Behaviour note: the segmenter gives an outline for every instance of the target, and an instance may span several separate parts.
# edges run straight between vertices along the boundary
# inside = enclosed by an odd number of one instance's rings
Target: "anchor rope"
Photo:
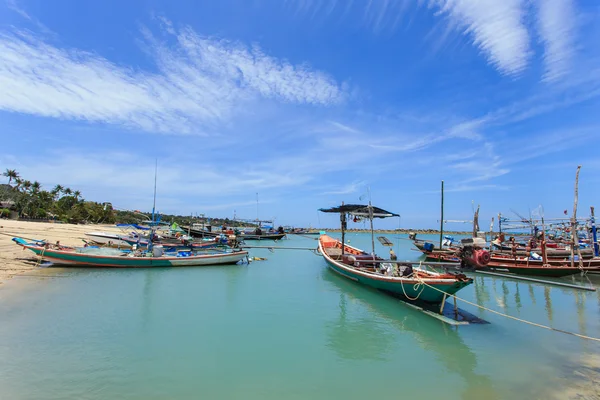
[[[433,289],[446,294],[456,299],[464,302],[471,305],[490,312],[504,317],[528,324],[534,326],[545,329],[562,333],[578,337],[584,339],[600,342],[600,338],[596,338],[560,329],[540,324],[530,321],[526,320],[506,314],[500,312],[480,305],[461,298],[453,294],[449,294],[446,292],[428,284],[422,280],[423,285],[427,286]]]

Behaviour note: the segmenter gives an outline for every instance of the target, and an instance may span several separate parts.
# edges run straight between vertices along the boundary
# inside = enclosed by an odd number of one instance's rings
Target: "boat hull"
[[[242,234],[238,236],[238,239],[243,240],[279,240],[283,238],[286,234],[284,233],[282,234],[263,234],[259,235],[251,234]]]
[[[373,288],[398,296],[403,297],[409,300],[418,300],[430,303],[438,303],[442,302],[445,294],[452,295],[468,285],[472,284],[473,280],[459,281],[452,279],[427,279],[427,285],[422,284],[420,280],[406,277],[378,276],[374,274],[360,271],[334,259],[328,254],[321,241],[319,243],[319,249],[325,260],[329,268],[334,272],[348,279]]]
[[[169,267],[186,267],[231,264],[236,264],[248,255],[248,251],[240,251],[229,253],[206,254],[184,257],[145,257],[113,256],[97,255],[50,249],[39,246],[27,245],[21,245],[31,251],[46,261],[50,261],[54,264],[59,265],[85,267],[136,268]]]
[[[89,232],[84,234],[91,240],[99,244],[110,246],[127,247],[131,247],[131,243],[130,243],[121,236],[116,234],[112,234],[101,232]]]
[[[501,265],[488,265],[485,269],[494,269],[507,270],[512,273],[520,275],[538,276],[551,277],[562,277],[576,274],[582,271],[579,268],[561,267],[525,266],[504,265],[500,264]]]

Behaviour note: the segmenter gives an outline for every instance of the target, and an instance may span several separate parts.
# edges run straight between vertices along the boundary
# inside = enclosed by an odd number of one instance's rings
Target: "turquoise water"
[[[0,287],[0,399],[328,399],[399,398],[490,399],[577,398],[576,395],[599,396],[600,344],[522,324],[464,304],[459,306],[491,324],[452,327],[412,309],[393,298],[343,279],[327,269],[322,258],[306,251],[256,249],[251,254],[268,259],[241,266],[142,270],[98,270],[45,268],[35,277],[18,277]],[[569,331],[600,337],[600,292],[586,292],[476,275],[475,284],[459,292],[460,297],[511,315]],[[417,259],[420,253],[410,250],[410,242],[387,234],[400,258]],[[304,236],[278,242],[280,246],[316,247],[316,241]],[[346,236],[355,247],[370,248],[370,235],[352,234]],[[376,243],[380,255],[389,251]]]

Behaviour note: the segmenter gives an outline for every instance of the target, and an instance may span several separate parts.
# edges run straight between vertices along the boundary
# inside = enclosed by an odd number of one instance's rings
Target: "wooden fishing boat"
[[[420,300],[431,303],[438,303],[442,301],[445,294],[454,294],[463,288],[473,283],[472,279],[463,275],[445,274],[422,270],[417,267],[420,263],[409,263],[399,264],[394,274],[394,265],[379,257],[373,256],[359,249],[346,245],[342,255],[342,245],[340,241],[323,234],[319,239],[319,249],[330,269],[346,278],[380,290],[402,296],[410,300]]]
[[[284,233],[267,233],[261,234],[249,233],[245,233],[243,232],[236,236],[240,241],[245,240],[279,240],[286,236],[286,234]]]
[[[106,249],[86,247],[80,248],[56,245],[40,242],[28,242],[21,238],[13,238],[13,241],[24,248],[30,250],[43,259],[58,265],[69,265],[83,267],[140,268],[163,267],[185,267],[230,264],[235,264],[247,257],[248,251],[234,250],[227,252],[217,252],[202,254],[196,254],[189,252],[166,253],[162,254],[161,246],[155,246],[152,251],[141,251],[127,252],[114,249]]]
[[[463,288],[473,283],[473,279],[461,274],[438,273],[419,268],[420,262],[399,262],[392,260],[385,260],[375,255],[372,224],[373,218],[381,218],[392,217],[397,215],[370,205],[344,205],[328,209],[321,209],[320,211],[330,213],[340,213],[342,224],[342,241],[322,234],[319,239],[319,250],[331,270],[346,278],[376,289],[399,296],[411,301],[417,300],[432,303],[439,303],[444,301],[447,295],[454,294]],[[371,225],[373,252],[369,254],[362,250],[348,245],[342,245],[344,238],[347,216],[358,218],[369,218]]]
[[[504,257],[492,256],[490,261],[485,268],[496,269],[501,269],[518,274],[528,275],[549,276],[558,277],[571,275],[579,273],[583,271],[600,271],[600,259],[596,259],[582,260],[581,267],[579,261],[575,261],[572,267],[571,261],[566,259],[561,260],[549,258],[545,260],[538,260],[525,257],[512,257],[506,256]]]
[[[95,243],[104,245],[108,246],[123,247],[131,247],[132,243],[131,242],[135,243],[138,239],[147,241],[147,237],[135,237],[131,235],[125,235],[116,233],[93,231],[95,232],[86,232],[85,235],[87,238]]]

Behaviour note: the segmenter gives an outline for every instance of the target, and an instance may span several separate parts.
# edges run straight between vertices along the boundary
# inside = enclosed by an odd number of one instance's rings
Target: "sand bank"
[[[81,246],[85,243],[81,240],[85,238],[85,232],[96,231],[121,232],[113,225],[80,225],[55,223],[30,222],[0,219],[0,284],[15,275],[31,272],[37,268],[38,261],[36,257],[32,252],[28,251],[17,245],[12,241],[12,237],[18,236],[28,239],[42,239],[53,243],[57,241],[64,245]]]

